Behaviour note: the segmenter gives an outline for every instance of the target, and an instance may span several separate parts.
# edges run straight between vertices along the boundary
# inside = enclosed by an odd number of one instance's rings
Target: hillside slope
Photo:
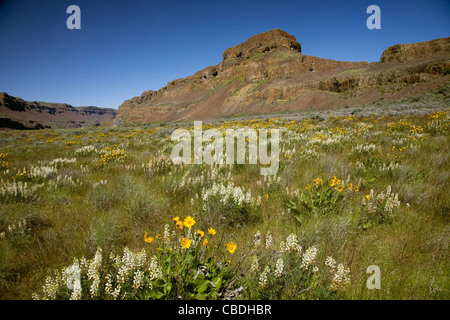
[[[0,93],[0,128],[27,129],[58,128],[65,128],[76,127],[93,126],[109,120],[117,116],[117,110],[109,108],[102,108],[90,106],[84,107],[74,107],[68,104],[58,103],[36,102],[25,101],[23,99],[11,96],[6,93]]]
[[[422,94],[442,86],[450,80],[450,37],[414,44],[406,44],[393,46],[385,50],[379,62],[352,62],[331,60],[302,54],[300,44],[295,37],[279,29],[274,29],[254,36],[245,42],[224,51],[222,60],[218,65],[208,67],[188,77],[171,81],[163,88],[156,91],[150,90],[143,92],[141,96],[127,100],[119,107],[118,116],[123,122],[140,122],[214,119],[233,116],[335,108],[357,106],[382,100],[395,100]]]

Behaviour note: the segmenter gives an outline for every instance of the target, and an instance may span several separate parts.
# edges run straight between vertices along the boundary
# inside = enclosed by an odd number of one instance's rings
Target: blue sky
[[[243,42],[253,35],[275,28],[280,28],[295,36],[301,42],[303,54],[338,60],[378,62],[384,48],[399,43],[410,43],[450,36],[450,0],[413,1],[409,0],[301,1],[264,1],[233,1],[196,0],[172,1],[130,0],[126,1],[104,0],[60,0],[42,1],[0,0],[0,91],[32,101],[62,102],[77,106],[91,105],[116,108],[125,100],[139,95],[146,90],[156,90],[165,86],[171,80],[188,76],[201,69],[220,63],[224,49]],[[366,26],[367,15],[366,10],[371,3],[381,7],[381,30],[369,30]],[[73,3],[81,8],[81,30],[69,30],[66,26],[67,15],[66,10]]]

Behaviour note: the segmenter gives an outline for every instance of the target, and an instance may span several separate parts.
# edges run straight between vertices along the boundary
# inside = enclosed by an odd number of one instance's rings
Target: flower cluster
[[[95,163],[95,167],[100,167],[105,166],[113,162],[121,162],[128,156],[125,152],[124,150],[118,149],[114,147],[106,147],[102,149],[101,149],[99,153],[100,153],[100,159],[97,159]]]
[[[400,202],[398,199],[398,193],[393,194],[390,184],[387,188],[386,192],[382,192],[377,194],[371,189],[370,193],[365,196],[362,201],[362,204],[366,206],[369,213],[373,213],[378,212],[383,216],[387,216],[393,213],[394,209],[400,207]]]
[[[84,146],[75,150],[74,153],[75,155],[80,156],[85,156],[89,155],[93,153],[98,153],[98,149],[95,146],[91,145],[87,145],[85,146]]]
[[[313,247],[308,248],[303,255],[302,259],[301,268],[305,269],[306,271],[309,267],[309,266],[315,262],[317,254],[317,249],[315,246],[311,246]]]
[[[12,235],[16,234],[21,235],[23,235],[31,231],[31,229],[30,225],[26,219],[24,218],[16,223],[9,225],[8,225],[7,229],[1,232],[0,235],[0,240]]]
[[[0,196],[5,200],[30,200],[35,196],[35,192],[44,186],[44,184],[27,185],[27,182],[17,181],[0,181]]]
[[[350,273],[350,269],[346,269],[343,264],[339,264],[336,271],[332,270],[332,274],[333,278],[332,279],[332,283],[330,289],[333,290],[344,290],[349,286],[351,282],[349,274]]]
[[[9,165],[7,161],[6,160],[7,154],[5,153],[0,153],[0,169],[7,169]]]
[[[259,205],[261,202],[261,198],[259,195],[256,200],[253,198],[250,190],[246,191],[246,190],[238,186],[234,186],[234,183],[229,183],[226,185],[222,183],[213,183],[212,187],[207,189],[202,189],[201,199],[205,202],[204,209],[206,209],[209,198],[218,198],[221,203],[225,205],[230,201],[240,206],[245,204],[252,205]]]
[[[297,235],[293,234],[290,234],[286,239],[286,241],[282,241],[280,244],[280,249],[281,253],[290,252],[297,252],[300,256],[302,252],[302,247],[299,245]]]

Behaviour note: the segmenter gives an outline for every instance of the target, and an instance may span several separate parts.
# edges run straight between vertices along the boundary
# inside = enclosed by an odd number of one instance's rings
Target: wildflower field
[[[170,157],[174,144],[169,135],[179,126],[192,131],[192,123],[160,123],[119,127],[0,132],[0,299],[449,299],[449,261],[448,256],[450,197],[450,147],[449,108],[431,108],[415,112],[357,115],[347,114],[322,117],[312,114],[302,116],[215,121],[204,124],[204,129],[214,128],[223,131],[230,128],[280,129],[279,171],[273,176],[260,175],[261,165],[239,164],[174,164]],[[380,267],[380,288],[368,289],[368,266]]]

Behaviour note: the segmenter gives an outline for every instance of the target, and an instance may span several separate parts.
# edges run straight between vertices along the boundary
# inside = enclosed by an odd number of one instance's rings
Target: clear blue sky
[[[156,90],[164,86],[171,80],[188,76],[201,69],[220,63],[224,49],[243,42],[253,35],[275,28],[280,28],[295,36],[301,42],[303,54],[338,60],[376,62],[386,47],[399,43],[410,43],[450,36],[450,0],[415,1],[411,0],[377,0],[275,1],[255,0],[201,1],[194,0],[172,1],[130,0],[126,1],[104,0],[60,0],[42,1],[0,0],[0,90],[30,101],[64,102],[75,106],[88,105],[117,108],[124,100],[140,95],[145,90]],[[381,7],[381,30],[370,30],[366,28],[366,9],[371,3]],[[68,30],[66,26],[67,15],[66,10],[71,3],[81,7],[81,30]]]

